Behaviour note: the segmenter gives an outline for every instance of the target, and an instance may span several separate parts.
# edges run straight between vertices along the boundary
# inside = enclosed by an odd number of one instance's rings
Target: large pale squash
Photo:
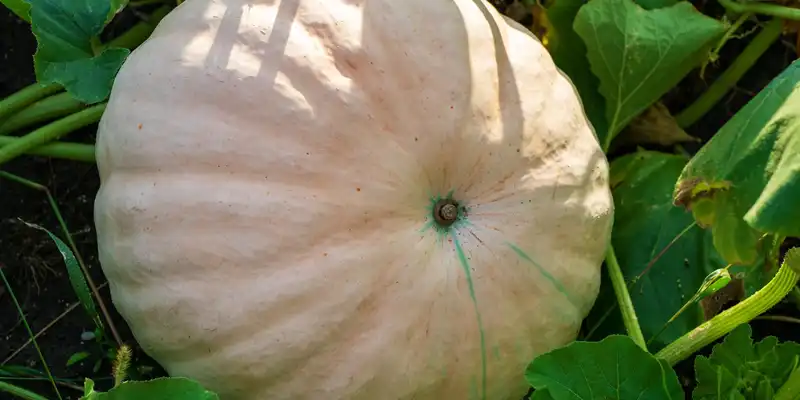
[[[608,185],[608,166],[571,83],[559,72],[543,46],[523,28],[501,16],[483,0],[188,0],[163,20],[150,39],[131,55],[118,75],[98,133],[97,160],[102,182],[95,209],[101,261],[116,305],[143,348],[173,375],[193,377],[228,400],[520,399],[525,393],[524,369],[534,356],[573,341],[598,292],[600,268],[612,225],[613,204]]]

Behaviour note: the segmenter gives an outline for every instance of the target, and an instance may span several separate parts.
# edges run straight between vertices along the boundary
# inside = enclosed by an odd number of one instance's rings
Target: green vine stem
[[[722,6],[731,11],[737,13],[753,13],[772,16],[785,19],[800,20],[800,9],[788,7],[762,2],[755,2],[753,1],[745,3],[739,2],[735,0],[719,0],[719,2]]]
[[[0,121],[4,120],[15,113],[25,108],[39,100],[59,91],[62,90],[62,86],[57,84],[42,85],[38,83],[34,83],[22,89],[0,101]]]
[[[44,144],[51,142],[71,132],[94,123],[98,122],[106,107],[106,103],[100,103],[68,116],[44,126],[0,148],[0,164],[6,163],[24,153]]]
[[[0,392],[4,391],[24,400],[48,400],[48,399],[35,393],[19,387],[10,384],[2,381],[0,381]]]
[[[773,400],[795,400],[800,398],[800,366],[796,366],[794,370],[790,375],[786,382],[782,385],[774,396]]]
[[[110,47],[119,47],[133,50],[144,42],[152,33],[158,24],[172,9],[170,5],[165,5],[153,11],[145,21],[141,21],[119,36],[106,43],[101,46],[100,50]]]
[[[64,142],[55,142],[32,148],[25,151],[25,154],[83,162],[92,163],[96,163],[95,152],[95,146],[88,144]],[[24,138],[9,136],[0,136],[0,148],[24,139]]]
[[[643,349],[647,351],[646,343],[640,326],[635,311],[624,277],[615,254],[613,246],[609,244],[605,260],[611,282],[620,307],[623,322],[629,335],[633,341]]]
[[[713,108],[725,94],[729,92],[742,77],[780,36],[782,31],[783,21],[777,18],[770,21],[753,39],[748,45],[737,57],[733,62],[714,82],[703,94],[690,105],[674,117],[680,127],[685,128],[692,125]]]
[[[76,99],[66,92],[61,92],[36,102],[5,120],[0,123],[0,135],[5,135],[28,127],[72,114],[86,107],[87,105]]]
[[[800,269],[800,247],[795,247],[788,251],[781,266],[776,274],[767,284],[754,294],[736,305],[712,318],[676,340],[654,355],[666,361],[673,366],[702,348],[728,333],[738,326],[748,322],[771,308],[783,299],[793,289],[800,279],[795,269]]]

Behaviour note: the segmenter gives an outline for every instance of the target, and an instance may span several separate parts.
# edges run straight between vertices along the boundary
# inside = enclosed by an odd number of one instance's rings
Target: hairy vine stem
[[[674,365],[690,356],[702,348],[728,333],[740,325],[748,322],[771,308],[785,297],[793,289],[800,279],[797,271],[800,270],[800,246],[789,250],[786,254],[783,262],[777,273],[767,284],[754,294],[731,308],[721,313],[692,330],[668,345],[654,356],[664,360],[670,365]]]

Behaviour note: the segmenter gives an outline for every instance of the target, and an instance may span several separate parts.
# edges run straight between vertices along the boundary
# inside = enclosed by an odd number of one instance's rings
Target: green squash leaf
[[[714,346],[710,357],[698,356],[695,360],[695,370],[697,385],[692,394],[694,400],[739,399],[772,399],[777,391],[789,378],[800,356],[800,344],[792,342],[780,343],[776,337],[770,336],[754,344],[751,338],[751,330],[749,325],[745,324],[739,326],[729,333],[721,343]]]
[[[85,394],[81,399],[86,400],[209,400],[219,400],[218,395],[205,389],[198,382],[185,378],[176,377],[160,378],[147,381],[126,381],[106,392],[95,392],[93,382],[87,378],[85,385]]]
[[[710,225],[716,249],[726,261],[733,264],[750,263],[758,257],[761,237],[766,233],[787,237],[800,236],[800,176],[800,67],[800,61],[795,61],[724,125],[720,130],[694,157],[686,166],[674,190],[675,202],[691,209],[696,220],[705,225]]]
[[[0,4],[2,4],[16,15],[21,19],[29,23],[30,23],[30,15],[29,17],[30,6],[26,0],[0,0]]]
[[[104,101],[109,95],[114,78],[130,51],[124,48],[100,48],[98,38],[109,21],[127,4],[127,0],[29,0],[32,30],[38,42],[37,50],[34,56],[34,64],[37,80],[42,84],[59,83],[73,96],[84,103],[91,104]]]
[[[726,29],[720,21],[699,13],[688,1],[681,1],[671,6],[648,10],[630,0],[592,0],[579,9],[574,24],[574,30],[583,40],[586,45],[591,69],[600,82],[599,90],[606,100],[606,116],[609,124],[608,133],[602,140],[603,148],[608,149],[613,138],[634,118],[665,94],[706,58],[709,48]],[[653,1],[653,5],[667,4]]]
[[[611,335],[598,342],[574,342],[566,346],[539,356],[530,363],[526,371],[525,378],[536,390],[533,399],[574,400],[594,399],[613,400],[679,400],[685,397],[674,370],[664,362],[658,360],[638,346],[628,336],[618,335]]]
[[[550,25],[548,32],[548,50],[558,68],[568,76],[580,95],[586,113],[601,143],[607,135],[608,123],[605,115],[606,101],[598,91],[599,82],[596,76],[592,74],[586,54],[586,46],[583,41],[573,30],[573,23],[580,8],[585,4],[585,0],[558,0],[546,10],[546,15]]]
[[[612,243],[626,282],[633,283],[629,291],[646,341],[657,334],[656,339],[648,345],[649,350],[656,351],[702,323],[702,312],[698,305],[690,306],[662,332],[664,325],[699,289],[708,273],[720,266],[709,264],[704,239],[708,233],[694,224],[692,217],[682,209],[673,205],[671,194],[676,180],[688,160],[684,157],[651,151],[640,151],[615,159],[611,164],[611,178],[615,203],[615,221],[612,237]],[[586,320],[590,328],[598,326],[592,337],[625,332],[618,308],[613,308],[617,303],[615,294],[605,271],[600,293],[596,305]]]

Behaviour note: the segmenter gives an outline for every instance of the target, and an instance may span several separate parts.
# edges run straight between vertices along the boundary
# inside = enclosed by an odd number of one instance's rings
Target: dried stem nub
[[[441,199],[435,204],[433,212],[436,222],[445,227],[452,225],[453,223],[457,221],[459,212],[458,207],[458,203],[451,199]]]

